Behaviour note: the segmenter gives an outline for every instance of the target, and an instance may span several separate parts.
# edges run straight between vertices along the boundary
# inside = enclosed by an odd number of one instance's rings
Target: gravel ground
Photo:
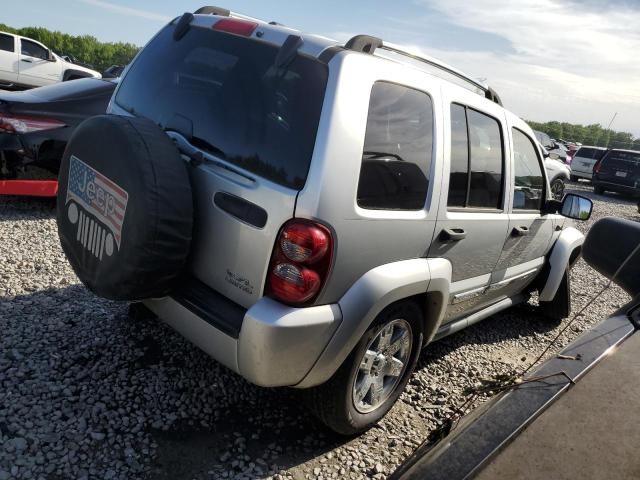
[[[462,390],[480,377],[494,376],[533,361],[563,326],[547,322],[527,306],[501,313],[425,349],[405,394],[379,426],[356,438],[344,439],[329,432],[302,408],[298,392],[287,389],[259,389],[225,369],[164,325],[152,320],[129,320],[125,304],[97,299],[79,284],[60,249],[56,232],[53,201],[0,197],[0,480],[15,478],[185,479],[198,478],[385,478],[464,397]],[[555,351],[627,301],[627,295],[615,287],[608,291],[564,334]],[[585,232],[594,220],[609,214],[639,220],[635,204],[618,196],[595,196],[587,183],[568,186],[595,199],[593,220],[578,226]],[[602,286],[605,280],[580,260],[571,273],[574,312]]]

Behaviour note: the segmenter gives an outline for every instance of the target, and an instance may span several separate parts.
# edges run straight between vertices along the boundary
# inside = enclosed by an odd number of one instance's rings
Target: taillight
[[[266,293],[280,301],[294,305],[300,305],[311,301],[319,292],[326,279],[331,264],[332,246],[332,238],[331,233],[325,226],[306,220],[295,219],[288,222],[282,228],[275,245],[269,269]]]
[[[211,27],[215,30],[248,37],[252,35],[253,31],[257,28],[258,24],[257,23],[241,19],[231,18],[226,18],[218,21]]]
[[[598,161],[594,164],[593,171],[595,173],[599,173],[601,168],[602,160],[600,159],[601,160],[596,160]]]
[[[7,133],[17,133],[21,134],[64,127],[66,125],[59,121],[52,119],[40,117],[31,117],[4,113],[0,113],[0,132]]]

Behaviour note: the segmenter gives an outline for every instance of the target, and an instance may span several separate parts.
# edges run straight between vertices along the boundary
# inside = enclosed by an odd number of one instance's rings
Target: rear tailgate
[[[207,19],[200,18],[179,40],[173,38],[174,25],[170,25],[160,32],[139,55],[129,69],[115,95],[113,108],[149,118],[157,123],[198,160],[199,165],[190,167],[196,214],[194,237],[191,253],[191,274],[202,283],[243,307],[249,308],[263,295],[266,273],[277,234],[285,221],[293,217],[297,193],[304,186],[313,152],[328,73],[326,65],[311,57],[298,53],[285,65],[274,65],[281,46],[271,44],[254,37],[227,33],[211,28],[218,20],[212,15],[206,28],[199,25]]]
[[[622,151],[613,150],[606,155],[603,159],[599,169],[598,176],[599,180],[601,181],[634,188],[639,186],[640,180],[640,152]]]
[[[571,163],[571,167],[572,171],[576,171],[582,173],[591,174],[595,164],[604,154],[606,150],[587,147],[581,147],[577,152]]]

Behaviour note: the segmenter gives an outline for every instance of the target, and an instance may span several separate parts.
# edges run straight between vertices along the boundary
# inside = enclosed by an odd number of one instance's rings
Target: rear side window
[[[45,60],[48,58],[48,52],[46,49],[32,41],[21,39],[21,53],[24,55]]]
[[[301,189],[305,184],[312,155],[328,76],[327,67],[316,59],[298,54],[285,66],[274,66],[279,47],[257,40],[194,26],[177,42],[172,37],[174,26],[170,24],[142,51],[126,75],[114,101],[130,113],[150,119],[165,129],[179,132],[196,146],[266,179],[294,189]]]
[[[14,42],[14,37],[9,35],[4,34],[0,34],[0,50],[4,51],[13,52],[15,51]]]
[[[433,109],[431,97],[423,92],[388,82],[378,82],[373,85],[370,99],[363,153],[357,196],[358,205],[364,208],[375,209],[419,210],[424,207],[428,186],[428,180],[432,157],[433,131]]]
[[[537,154],[537,149],[532,140],[525,134],[516,128],[512,129],[513,139],[514,171],[514,184],[515,182],[513,205],[513,209],[534,210],[541,210],[544,198],[544,179],[541,168],[540,160]]]
[[[588,159],[593,159],[597,160],[601,159],[604,154],[606,150],[599,149],[587,147],[582,147],[577,151],[575,156]]]
[[[503,146],[503,137],[500,123],[494,118],[470,108],[457,104],[451,104],[451,149],[448,203],[449,207],[500,209],[502,204],[504,151]]]

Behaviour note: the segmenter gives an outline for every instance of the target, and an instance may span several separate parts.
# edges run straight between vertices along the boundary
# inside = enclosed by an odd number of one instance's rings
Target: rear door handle
[[[32,60],[23,58],[24,59],[21,59],[22,62],[31,63],[33,63]]]
[[[515,226],[512,231],[512,235],[517,236],[525,236],[529,234],[529,227],[525,226]]]
[[[460,228],[447,228],[442,230],[441,235],[441,239],[445,241],[460,241],[466,237],[466,233],[464,229]]]

